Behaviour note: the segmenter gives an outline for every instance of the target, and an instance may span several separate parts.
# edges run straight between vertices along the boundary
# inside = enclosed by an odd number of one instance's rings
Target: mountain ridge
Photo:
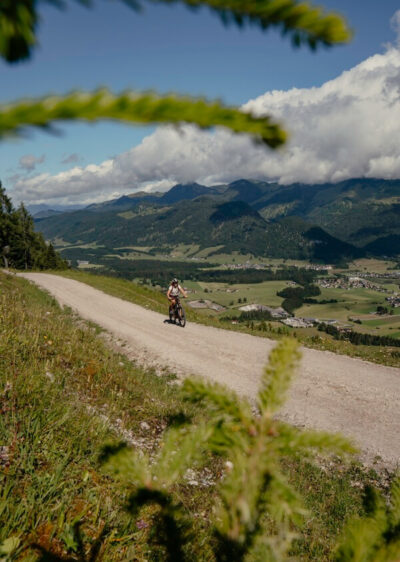
[[[301,257],[327,261],[327,257],[338,260],[365,255],[397,255],[400,251],[400,180],[353,179],[335,184],[293,184],[286,186],[259,180],[240,179],[225,185],[210,187],[195,183],[175,185],[165,193],[136,193],[87,207],[82,210],[39,220],[37,224],[47,238],[58,238],[75,243],[79,241],[105,244],[167,247],[181,243],[197,244],[201,247],[222,246],[225,250],[275,255],[281,250],[283,258]]]

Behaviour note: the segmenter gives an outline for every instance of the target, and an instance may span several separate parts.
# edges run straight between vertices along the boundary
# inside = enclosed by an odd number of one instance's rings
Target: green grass
[[[296,311],[296,315],[306,317],[314,317],[322,320],[335,319],[347,324],[351,324],[355,330],[365,333],[380,335],[389,335],[394,337],[393,328],[397,332],[400,328],[400,317],[398,309],[393,309],[393,315],[382,317],[378,317],[374,314],[378,305],[385,306],[389,306],[385,298],[387,294],[367,289],[326,289],[322,288],[318,300],[338,299],[338,303],[320,304],[306,304]],[[362,325],[358,325],[348,319],[355,318],[362,320]]]
[[[378,305],[386,306],[387,302],[385,300],[386,294],[368,289],[355,288],[350,290],[329,288],[329,289],[322,288],[321,293],[316,300],[327,300],[336,299],[338,303],[320,304],[306,304],[295,312],[297,316],[316,317],[323,319],[337,319],[346,322],[349,316],[367,315],[375,311]]]
[[[138,552],[148,548],[142,532],[125,512],[123,490],[102,471],[97,458],[104,443],[111,440],[115,442],[130,436],[145,447],[154,448],[161,433],[174,419],[196,416],[195,409],[183,403],[175,387],[170,384],[174,376],[157,377],[155,373],[136,369],[126,358],[110,351],[98,337],[97,330],[79,322],[67,311],[63,313],[54,300],[25,281],[1,275],[0,358],[0,446],[7,447],[8,461],[0,463],[0,543],[11,535],[19,538],[21,551],[34,557],[34,542],[59,554],[67,551],[73,542],[72,526],[81,520],[84,540],[88,548],[101,533],[106,523],[108,528],[102,549],[105,560],[124,560],[126,536],[137,543]],[[208,499],[202,496],[195,509],[204,506]],[[146,430],[140,425],[144,420],[147,425]]]
[[[395,266],[396,261],[375,259],[369,258],[362,258],[355,261],[349,264],[349,270],[372,272],[373,273],[382,273],[391,272],[387,270],[389,270]]]
[[[241,284],[234,284],[195,282],[189,281],[184,285],[196,292],[189,294],[189,300],[209,299],[225,307],[237,308],[246,304],[263,304],[275,307],[280,306],[283,299],[275,294],[286,287],[288,282],[282,281],[273,281],[253,284],[249,285]],[[241,298],[241,303],[237,302]],[[230,305],[233,300],[234,305]],[[243,302],[244,297],[247,301]]]
[[[7,448],[7,459],[0,460],[0,543],[10,537],[19,539],[18,548],[9,560],[36,560],[38,551],[35,545],[72,560],[78,559],[77,545],[73,530],[75,524],[80,523],[84,549],[87,553],[100,537],[100,560],[164,560],[154,529],[155,512],[149,507],[134,520],[125,512],[126,489],[102,469],[98,459],[104,443],[132,439],[139,448],[154,451],[163,432],[169,426],[207,418],[207,412],[184,401],[173,375],[157,376],[154,372],[140,370],[104,344],[96,327],[86,324],[67,310],[61,310],[53,298],[22,279],[0,275],[0,446]],[[300,459],[296,461],[283,461],[286,474],[303,495],[310,513],[292,554],[300,560],[332,561],[332,545],[348,517],[362,513],[362,489],[371,481],[384,485],[374,473],[355,464],[343,465],[330,460],[322,461],[319,467]],[[191,551],[192,560],[213,561],[208,524],[215,484],[222,476],[221,466],[217,458],[210,458],[207,465],[211,479],[211,486],[180,485],[173,493],[196,522]],[[136,288],[135,298],[162,305],[149,289]]]

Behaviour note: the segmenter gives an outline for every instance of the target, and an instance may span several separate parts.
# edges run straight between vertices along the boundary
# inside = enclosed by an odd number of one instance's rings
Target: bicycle
[[[186,320],[185,311],[180,301],[180,297],[175,297],[175,304],[173,308],[169,310],[169,318],[171,323],[175,323],[176,325],[177,321],[181,327],[185,327],[186,323]]]

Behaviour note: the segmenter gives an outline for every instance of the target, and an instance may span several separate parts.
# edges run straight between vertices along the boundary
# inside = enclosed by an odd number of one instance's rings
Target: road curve
[[[94,322],[125,342],[136,357],[150,364],[159,364],[180,375],[197,374],[227,385],[239,393],[254,399],[257,392],[259,381],[270,351],[276,342],[267,339],[241,333],[190,323],[184,329],[165,323],[166,316],[106,294],[83,283],[55,275],[40,273],[27,273],[22,275],[53,295],[60,304],[68,306],[77,311],[81,317]],[[381,457],[383,464],[392,469],[400,466],[400,369],[378,365],[332,353],[303,348],[301,365],[296,379],[292,387],[290,397],[279,416],[294,425],[341,433],[353,439],[362,452],[362,459],[370,464],[376,456]]]

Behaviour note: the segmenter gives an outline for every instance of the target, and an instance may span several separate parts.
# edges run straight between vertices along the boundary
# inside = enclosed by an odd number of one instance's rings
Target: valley
[[[136,193],[69,212],[37,216],[36,226],[55,246],[72,267],[135,281],[164,294],[171,278],[178,275],[188,290],[193,309],[203,322],[210,318],[226,326],[246,323],[249,329],[280,333],[293,333],[315,346],[326,345],[319,340],[328,325],[335,345],[342,345],[337,339],[360,339],[359,347],[374,346],[398,357],[397,343],[400,339],[400,307],[397,300],[400,292],[399,237],[400,182],[384,180],[349,180],[337,184],[284,186],[260,181],[242,179],[228,184],[210,188],[197,184],[178,184],[165,193]],[[293,319],[289,319],[261,309],[283,307]]]

